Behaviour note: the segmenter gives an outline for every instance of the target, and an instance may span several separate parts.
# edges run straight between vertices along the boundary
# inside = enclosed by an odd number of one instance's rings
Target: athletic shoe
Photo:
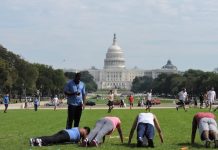
[[[82,147],[87,147],[88,143],[88,139],[87,138],[83,140],[81,144]]]
[[[37,145],[37,146],[41,147],[42,145],[42,140],[38,138],[35,140],[35,141]]]
[[[92,140],[89,146],[94,147],[98,147],[98,145],[97,140],[93,139],[95,140]]]
[[[154,148],[154,144],[152,139],[148,139],[148,147]]]
[[[140,136],[137,141],[137,147],[142,147],[143,145],[143,140]]]
[[[35,139],[34,138],[30,138],[29,140],[30,146],[32,146],[33,147],[35,143]]]
[[[214,141],[215,146],[213,147],[218,148],[218,140],[214,140]]]
[[[207,140],[205,143],[205,147],[208,148],[210,148],[210,140]]]

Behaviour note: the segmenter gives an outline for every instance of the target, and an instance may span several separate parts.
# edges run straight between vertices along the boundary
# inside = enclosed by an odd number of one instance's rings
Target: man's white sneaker
[[[32,146],[33,148],[35,140],[34,138],[30,138],[29,140],[30,146]]]
[[[41,147],[42,145],[42,140],[37,138],[36,141],[36,143],[39,144],[37,145]]]

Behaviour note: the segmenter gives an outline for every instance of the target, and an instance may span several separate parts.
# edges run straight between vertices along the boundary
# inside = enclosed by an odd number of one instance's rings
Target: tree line
[[[212,87],[214,87],[216,91],[217,89],[218,91],[218,74],[217,74],[213,72],[206,72],[199,70],[195,70],[191,69],[189,70],[179,74],[160,74],[157,78],[153,79],[150,77],[145,76],[141,77],[137,77],[133,80],[132,89],[130,89],[134,92],[143,92],[148,91],[153,88],[153,92],[158,95],[169,96],[169,95],[173,96],[177,94],[182,88],[186,88],[188,93],[193,96],[197,96],[201,93],[204,93]]]
[[[70,79],[74,78],[74,73],[69,73],[65,72],[61,69],[55,69],[50,66],[42,64],[34,63],[30,63],[20,57],[22,56],[17,55],[0,45],[0,94],[6,93],[10,93],[10,95],[14,97],[27,95],[31,95],[35,94],[39,92],[43,96],[51,96],[55,94],[59,94],[63,93],[63,89],[66,82]],[[97,86],[93,80],[93,77],[86,71],[81,72],[82,76],[82,80],[85,82],[87,91],[97,91]]]

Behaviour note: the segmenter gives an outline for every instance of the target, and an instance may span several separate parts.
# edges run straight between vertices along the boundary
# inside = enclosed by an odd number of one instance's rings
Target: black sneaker
[[[154,144],[152,139],[148,139],[148,147],[154,148]]]
[[[142,147],[143,145],[143,140],[140,136],[137,141],[137,147]]]
[[[205,147],[208,148],[210,148],[210,141],[208,139],[205,143]]]
[[[218,148],[218,140],[214,140],[214,141],[215,146],[213,147]]]

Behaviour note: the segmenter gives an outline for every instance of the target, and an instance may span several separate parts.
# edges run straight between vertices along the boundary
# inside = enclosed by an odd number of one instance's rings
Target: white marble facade
[[[131,88],[132,83],[133,79],[137,76],[148,76],[154,78],[156,78],[159,74],[164,73],[170,73],[168,74],[174,73],[178,73],[177,67],[173,65],[172,64],[170,60],[168,60],[166,65],[164,65],[161,69],[147,70],[140,69],[136,68],[132,69],[126,69],[125,64],[124,53],[122,49],[118,45],[116,40],[116,36],[114,33],[113,43],[108,49],[107,54],[106,52],[106,57],[104,60],[104,68],[102,69],[95,69],[97,68],[93,67],[90,69],[88,69],[89,73],[94,77],[94,79],[98,86],[98,89],[110,89],[117,88],[130,90]]]

